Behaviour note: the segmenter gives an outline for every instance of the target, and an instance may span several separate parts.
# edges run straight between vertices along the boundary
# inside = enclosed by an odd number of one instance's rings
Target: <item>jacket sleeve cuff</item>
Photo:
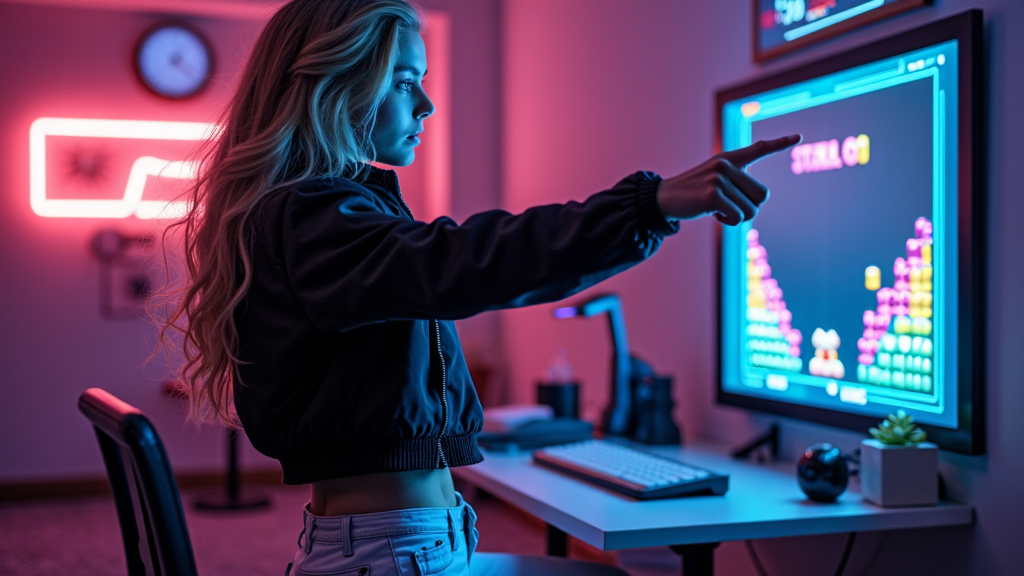
[[[656,193],[662,178],[653,172],[636,172],[632,178],[636,184],[636,202],[638,222],[641,231],[647,231],[658,237],[663,237],[675,234],[680,230],[679,222],[666,219],[657,203]]]

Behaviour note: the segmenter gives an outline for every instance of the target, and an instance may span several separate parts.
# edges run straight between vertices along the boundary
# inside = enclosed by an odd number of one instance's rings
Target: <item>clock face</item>
[[[176,99],[184,98],[195,94],[205,86],[209,78],[212,66],[210,51],[207,44],[196,32],[179,25],[166,25],[156,28],[144,37],[137,51],[137,66],[139,74],[145,86],[160,96]]]

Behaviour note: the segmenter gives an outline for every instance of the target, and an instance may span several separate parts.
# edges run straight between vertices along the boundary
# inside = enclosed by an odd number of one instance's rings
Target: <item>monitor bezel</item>
[[[784,72],[720,90],[716,94],[716,153],[722,152],[723,106],[728,102],[952,40],[958,40],[958,178],[957,182],[959,247],[958,264],[958,404],[960,411],[957,429],[923,425],[930,440],[947,450],[972,455],[983,454],[985,449],[985,357],[984,334],[985,222],[983,151],[982,11],[971,10],[882,40]],[[722,388],[722,344],[720,331],[716,336],[717,358],[716,365],[717,403],[864,432],[879,423],[879,418],[731,393]],[[718,321],[716,325],[720,330],[722,313],[721,228],[716,228],[716,290]]]

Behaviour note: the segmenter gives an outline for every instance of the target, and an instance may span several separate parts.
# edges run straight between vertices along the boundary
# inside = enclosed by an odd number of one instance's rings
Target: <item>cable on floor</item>
[[[745,540],[744,543],[751,561],[754,566],[758,576],[768,576],[767,572],[761,562],[757,554],[752,541],[750,540]]]
[[[834,576],[842,576],[852,551],[857,532],[851,532],[848,537],[838,566]],[[767,572],[760,560],[758,555],[751,540],[745,540],[744,543],[748,554],[758,576],[768,576]]]
[[[835,574],[835,576],[842,576],[851,553],[857,532],[851,532],[848,537],[846,545]]]

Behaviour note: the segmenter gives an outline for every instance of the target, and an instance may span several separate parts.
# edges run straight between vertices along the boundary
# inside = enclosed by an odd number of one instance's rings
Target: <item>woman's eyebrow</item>
[[[394,67],[393,73],[405,72],[409,72],[415,75],[427,76],[428,70],[423,71],[421,74],[418,68],[408,65],[399,65]]]

